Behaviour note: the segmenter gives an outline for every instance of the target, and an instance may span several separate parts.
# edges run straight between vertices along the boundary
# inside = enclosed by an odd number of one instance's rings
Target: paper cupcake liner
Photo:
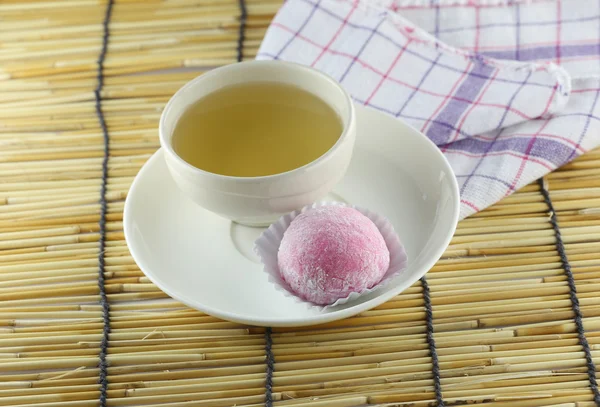
[[[254,249],[260,258],[263,265],[263,269],[268,275],[268,280],[280,291],[289,297],[293,297],[297,302],[304,303],[310,308],[315,308],[321,311],[353,301],[361,297],[385,286],[406,269],[407,257],[405,250],[398,236],[390,222],[384,217],[366,209],[338,202],[318,202],[283,216],[262,233],[256,241]],[[293,220],[300,214],[321,206],[340,206],[354,208],[370,219],[376,225],[384,239],[390,253],[390,265],[380,282],[373,287],[359,292],[352,292],[346,297],[339,299],[332,304],[324,306],[314,304],[301,298],[295,294],[291,288],[280,275],[278,264],[278,251],[285,232]]]

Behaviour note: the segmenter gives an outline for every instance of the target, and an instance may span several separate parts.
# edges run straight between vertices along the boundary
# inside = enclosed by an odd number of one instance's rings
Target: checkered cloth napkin
[[[600,10],[598,0],[548,0],[521,2],[514,0],[429,0],[425,1],[377,0],[287,0],[273,21],[259,50],[258,59],[281,59],[311,66],[334,77],[349,91],[355,101],[403,120],[422,132],[438,145],[450,162],[458,180],[461,194],[461,219],[482,209],[600,144],[600,106],[597,102],[600,91]]]

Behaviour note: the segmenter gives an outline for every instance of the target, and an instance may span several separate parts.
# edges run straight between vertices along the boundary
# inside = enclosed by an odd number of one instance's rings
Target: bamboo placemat
[[[426,406],[480,403],[492,406],[592,407],[598,398],[594,362],[600,362],[600,150],[594,151],[461,223],[450,247],[426,279],[384,305],[353,318],[318,327],[268,330],[225,322],[190,309],[166,297],[135,266],[122,235],[122,205],[132,179],[146,159],[158,148],[157,123],[163,105],[181,85],[209,68],[253,57],[280,0],[118,0],[114,5],[106,0],[1,1],[0,7],[0,406],[86,407],[91,406],[231,406],[254,405],[340,407],[365,405]],[[175,73],[163,70],[183,67],[190,69]]]

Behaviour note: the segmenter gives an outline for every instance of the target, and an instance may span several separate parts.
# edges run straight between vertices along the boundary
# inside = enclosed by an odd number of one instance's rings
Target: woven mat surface
[[[178,88],[205,69],[252,58],[280,1],[192,0],[118,0],[114,5],[106,0],[34,1],[11,0],[0,4],[0,406],[197,406],[210,407],[255,405],[339,407],[367,405],[420,406],[457,405],[595,407],[595,365],[600,358],[600,151],[594,151],[461,223],[448,250],[426,278],[393,300],[358,316],[319,327],[272,330],[238,325],[207,316],[168,298],[140,272],[127,250],[122,231],[123,202],[135,174],[158,146],[157,123],[163,105]]]

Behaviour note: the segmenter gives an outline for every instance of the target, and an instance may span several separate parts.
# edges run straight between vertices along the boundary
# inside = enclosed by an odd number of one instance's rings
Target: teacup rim
[[[351,132],[356,116],[354,104],[350,95],[333,77],[319,70],[299,64],[285,61],[256,60],[235,63],[210,70],[189,81],[173,94],[163,109],[159,122],[159,141],[165,152],[183,166],[194,173],[215,179],[251,183],[259,181],[272,181],[316,166],[326,160],[338,150]],[[294,69],[315,75],[328,82],[340,90],[344,96],[348,115],[348,120],[335,144],[319,157],[304,165],[284,172],[261,176],[245,177],[233,176],[215,173],[198,168],[189,163],[176,153],[170,140],[166,135],[164,130],[168,113],[179,96],[199,82],[209,80],[214,76],[238,69],[240,65],[248,66],[255,65],[286,67],[285,69]],[[311,93],[327,104],[332,106],[317,95]]]

